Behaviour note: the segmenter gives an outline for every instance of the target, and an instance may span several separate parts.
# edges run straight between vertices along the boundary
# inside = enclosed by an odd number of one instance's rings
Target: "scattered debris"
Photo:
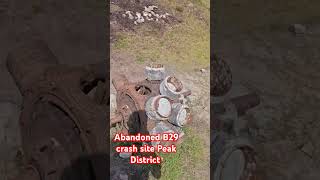
[[[7,67],[24,98],[24,108],[21,113],[20,120],[22,147],[24,154],[26,165],[32,169],[29,177],[17,178],[27,180],[27,178],[36,179],[60,179],[64,172],[65,168],[68,168],[75,157],[81,157],[89,154],[88,152],[96,153],[107,152],[108,147],[103,138],[107,129],[107,121],[106,104],[100,104],[104,98],[101,94],[107,94],[97,86],[95,97],[96,101],[88,98],[88,94],[97,84],[93,83],[105,78],[107,74],[104,63],[100,63],[83,67],[73,67],[59,64],[57,59],[45,42],[40,39],[29,37],[25,37],[24,41],[19,42],[8,55],[7,60]],[[96,174],[105,174],[104,170],[100,171],[101,165],[97,166],[98,161],[105,160],[107,154],[97,160],[93,159],[88,162]],[[83,173],[84,177],[92,172],[88,170]],[[87,135],[81,137],[80,132],[84,132]],[[87,107],[91,107],[89,112]],[[33,164],[37,164],[36,169]]]
[[[183,126],[187,124],[191,121],[191,117],[190,108],[186,105],[187,101],[186,97],[190,95],[192,91],[183,89],[183,86],[181,81],[175,77],[171,76],[164,78],[165,74],[165,68],[161,65],[155,65],[145,67],[146,80],[135,83],[130,83],[123,74],[111,80],[117,92],[117,108],[118,115],[111,120],[111,125],[120,124],[130,133],[156,133],[173,132],[177,133],[182,137],[184,133],[181,128]],[[129,121],[133,118],[129,118],[134,114],[136,114],[134,123]]]
[[[159,19],[166,19],[166,18],[171,15],[168,13],[162,14],[158,14],[154,11],[159,8],[158,7],[153,5],[151,6],[145,6],[143,11],[141,12],[135,12],[135,16],[131,15],[134,14],[132,11],[126,11],[125,14],[122,14],[122,17],[126,18],[127,16],[125,15],[128,15],[128,17],[130,20],[134,20],[134,24],[137,25],[145,22],[145,20],[150,21],[159,21]]]
[[[152,81],[153,80],[163,80],[165,77],[165,70],[163,66],[163,65],[159,64],[161,65],[158,64],[158,65],[147,66],[145,69],[145,74],[148,80]]]
[[[182,92],[183,86],[181,81],[175,77],[171,76],[169,76],[165,78],[160,85],[160,93],[169,97],[173,99],[178,99],[182,94]]]

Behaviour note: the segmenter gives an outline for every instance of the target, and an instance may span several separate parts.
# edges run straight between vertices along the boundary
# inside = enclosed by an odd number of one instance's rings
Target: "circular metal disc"
[[[166,117],[170,116],[171,112],[171,104],[169,100],[165,98],[161,98],[160,100],[159,98],[159,102],[157,111],[161,116]]]

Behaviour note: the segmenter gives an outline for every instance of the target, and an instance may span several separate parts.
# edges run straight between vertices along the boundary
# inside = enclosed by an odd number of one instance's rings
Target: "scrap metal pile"
[[[213,164],[212,165],[214,170],[213,177],[216,180],[256,180],[258,176],[257,173],[257,165],[254,147],[250,141],[250,135],[247,130],[248,127],[245,124],[242,118],[248,110],[260,104],[260,99],[258,95],[254,93],[251,93],[225,100],[222,102],[212,103],[213,112],[212,119],[214,124],[211,131],[213,138],[211,144],[212,152],[211,156]],[[211,92],[214,97],[223,96],[227,94],[231,90],[232,84],[232,76],[230,68],[224,60],[213,55],[212,77],[213,79]]]
[[[22,39],[12,50],[9,54],[7,60],[7,66],[20,91],[23,96],[22,112],[20,116],[20,124],[24,162],[26,168],[16,180],[45,180],[68,179],[72,180],[89,179],[104,179],[107,175],[106,171],[108,158],[108,145],[105,138],[108,129],[107,114],[107,104],[106,87],[103,82],[107,75],[105,63],[101,63],[79,67],[75,67],[59,64],[57,58],[48,47],[47,44],[40,39],[31,37],[27,37]],[[91,99],[87,94],[96,85],[95,99]],[[73,167],[79,157],[84,158],[79,166]]]
[[[190,109],[187,104],[187,97],[191,95],[191,91],[185,89],[181,81],[177,78],[173,76],[166,76],[166,72],[163,65],[154,65],[152,66],[146,66],[145,71],[146,79],[135,83],[129,82],[127,78],[123,75],[120,75],[113,79],[112,82],[117,92],[117,106],[116,115],[111,118],[111,126],[120,126],[120,131],[125,134],[137,134],[135,133],[148,134],[177,133],[180,135],[180,140],[184,134],[182,127],[189,123],[191,120],[191,114]]]

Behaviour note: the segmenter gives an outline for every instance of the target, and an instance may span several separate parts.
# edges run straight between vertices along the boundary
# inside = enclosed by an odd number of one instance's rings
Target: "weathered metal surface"
[[[172,105],[173,111],[173,112],[169,119],[169,122],[180,127],[182,127],[186,124],[187,124],[190,119],[191,114],[190,112],[190,108],[187,106],[179,103],[175,103]]]
[[[213,156],[214,179],[221,180],[233,179],[238,180],[256,180],[257,178],[255,152],[253,147],[247,138],[241,138],[239,128],[237,128],[237,123],[242,119],[238,119],[250,109],[258,105],[260,102],[259,96],[253,93],[246,95],[242,96],[233,98],[228,101],[221,103],[217,104],[213,104],[214,118],[214,126],[212,131],[214,139],[212,140]]]
[[[155,127],[149,131],[149,133],[154,135],[158,134],[169,133],[174,133],[179,134],[179,140],[175,142],[164,141],[156,142],[151,142],[152,147],[153,146],[157,146],[156,145],[160,144],[168,146],[172,144],[178,144],[182,143],[184,135],[184,134],[183,130],[179,127],[175,126],[170,123],[169,123],[166,121],[163,121],[156,123]]]
[[[211,70],[211,74],[210,75],[212,80],[211,83],[212,83],[210,87],[211,87],[211,94],[214,96],[222,96],[226,94],[231,89],[232,85],[232,74],[230,68],[226,62],[222,59],[216,57],[218,56],[214,55],[212,57],[212,65],[210,66]]]
[[[181,81],[175,77],[171,76],[169,76],[165,78],[160,85],[160,93],[163,95],[165,95],[173,99],[179,99],[181,95],[183,89],[183,85]]]
[[[152,97],[148,99],[145,106],[145,110],[147,115],[150,119],[157,120],[167,120],[171,114],[171,107],[172,105],[170,100],[168,97],[161,95],[153,97]]]
[[[226,180],[230,179],[239,180],[257,180],[256,166],[257,167],[256,163],[255,154],[254,150],[250,143],[245,139],[234,139],[225,145],[223,153],[219,158],[215,168],[214,177],[215,180]]]
[[[159,95],[159,89],[160,81],[151,81],[145,80],[135,83],[130,83],[124,75],[119,75],[111,81],[117,91],[117,112],[121,114],[123,118],[123,125],[128,131],[130,127],[131,132],[128,133],[140,132],[143,133],[147,133],[147,130],[154,127],[155,122],[149,121],[147,116],[145,112],[145,105],[148,99],[152,98],[151,97]]]
[[[14,78],[24,98],[23,106],[23,110],[20,116],[22,143],[27,160],[36,167],[42,179],[46,180],[50,179],[54,179],[63,173],[63,169],[70,165],[70,162],[81,155],[103,154],[107,154],[109,150],[105,137],[107,130],[107,118],[106,105],[96,102],[86,95],[97,83],[100,80],[104,80],[106,72],[103,72],[104,63],[82,67],[72,67],[65,65],[59,65],[56,58],[44,42],[40,40],[30,38],[25,40],[9,53],[7,61],[8,70]],[[96,177],[101,178],[106,177],[105,165],[103,163],[107,157],[103,157],[99,160],[90,159],[90,164]],[[96,100],[106,99],[100,96],[96,96]],[[99,94],[102,94],[99,89]]]
[[[153,81],[154,80],[163,80],[165,77],[165,72],[166,74],[164,66],[160,64],[155,65],[147,66],[145,69],[145,74],[147,78],[147,80]]]
[[[184,104],[186,100],[185,97],[191,94],[191,91],[183,91],[183,86],[180,80],[172,76],[169,76],[162,81],[148,80],[148,73],[146,79],[146,80],[134,83],[128,81],[124,75],[117,75],[112,81],[117,93],[117,114],[111,122],[123,125],[122,132],[135,133],[142,133],[146,134],[153,133],[160,133],[169,132],[181,134],[181,141],[177,142],[178,143],[182,142],[182,138],[184,133],[180,127],[191,121],[191,116],[190,109],[186,106]],[[177,104],[181,104],[182,106],[178,109]],[[162,66],[161,66],[155,68],[163,68]],[[164,89],[160,90],[162,85]],[[176,104],[174,107],[173,104]]]

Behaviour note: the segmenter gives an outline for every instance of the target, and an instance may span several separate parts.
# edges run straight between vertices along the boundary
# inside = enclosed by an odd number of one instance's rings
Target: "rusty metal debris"
[[[184,125],[188,123],[188,117],[190,117],[190,108],[186,105],[178,103],[174,103],[172,106],[173,110],[172,116],[170,116],[169,121],[170,122],[175,125],[180,126],[178,127],[183,127]]]
[[[160,85],[160,93],[169,97],[173,99],[177,99],[180,98],[181,94],[182,94],[183,86],[181,81],[175,77],[171,76],[169,76],[165,78]]]
[[[214,137],[212,142],[214,151],[213,155],[214,179],[221,180],[229,179],[246,180],[256,180],[257,178],[256,168],[257,166],[255,151],[249,140],[241,135],[241,130],[238,126],[238,122],[241,121],[240,117],[244,115],[248,110],[260,104],[260,99],[258,95],[254,93],[253,93],[233,98],[228,101],[221,103],[213,104],[214,117],[213,136]]]
[[[211,94],[214,96],[222,96],[226,94],[231,89],[232,85],[232,75],[231,70],[228,64],[223,59],[219,58],[215,55],[213,55],[212,65],[210,66],[211,70],[211,74],[210,75],[212,80],[211,89]]]
[[[122,124],[122,130],[127,131],[127,133],[138,133],[138,132],[147,134],[152,133],[157,133],[172,132],[179,133],[182,138],[183,134],[181,127],[190,122],[191,118],[190,108],[186,106],[186,102],[185,97],[190,95],[192,91],[183,89],[183,86],[181,81],[175,77],[171,76],[164,78],[165,72],[163,65],[158,65],[156,66],[147,66],[145,70],[146,79],[136,83],[129,82],[124,75],[119,75],[112,80],[114,86],[117,92],[117,113],[111,121],[111,125]],[[135,111],[137,115],[132,115]]]
[[[215,165],[214,179],[221,180],[230,180],[228,179],[237,180],[257,180],[256,168],[257,168],[254,149],[250,143],[247,139],[237,138],[239,139],[234,139],[226,144],[223,152],[218,160]]]
[[[156,80],[163,80],[165,77],[165,69],[163,65],[159,64],[155,65],[151,65],[146,67],[145,70],[145,74],[147,78],[149,81]]]
[[[260,99],[258,95],[254,93],[251,93],[246,95],[233,98],[220,103],[212,103],[213,115],[213,125],[211,133],[213,133],[212,145],[213,151],[212,157],[213,161],[213,170],[214,168],[213,178],[217,180],[256,180],[258,176],[256,168],[257,167],[256,156],[254,148],[251,144],[249,138],[248,140],[249,134],[243,132],[243,123],[241,116],[245,115],[248,110],[260,104]],[[232,76],[229,65],[222,59],[214,55],[213,58],[213,64],[211,67],[211,78],[213,79],[211,87],[211,95],[215,96],[224,96],[229,92],[232,86]]]
[[[172,103],[171,103],[169,98],[165,96],[161,95],[153,97],[152,97],[147,100],[145,107],[146,113],[148,117],[149,118],[155,120],[164,120],[168,119],[171,114],[172,110]]]
[[[103,164],[106,160],[109,149],[105,139],[105,135],[107,131],[107,112],[106,97],[104,81],[107,73],[105,63],[101,63],[82,67],[73,67],[58,64],[58,61],[45,42],[37,38],[27,38],[22,40],[8,55],[7,60],[7,66],[22,94],[24,99],[22,112],[20,116],[20,125],[22,141],[22,146],[28,167],[32,167],[33,171],[29,169],[27,174],[32,174],[28,177],[24,177],[25,180],[38,179],[46,180],[49,179],[60,179],[65,169],[70,166],[73,160],[84,155],[107,154],[98,160],[96,159],[90,159],[87,164],[88,173],[83,176],[92,176],[90,168],[96,177],[106,177],[105,167]],[[86,94],[96,85],[98,86],[93,100]]]

